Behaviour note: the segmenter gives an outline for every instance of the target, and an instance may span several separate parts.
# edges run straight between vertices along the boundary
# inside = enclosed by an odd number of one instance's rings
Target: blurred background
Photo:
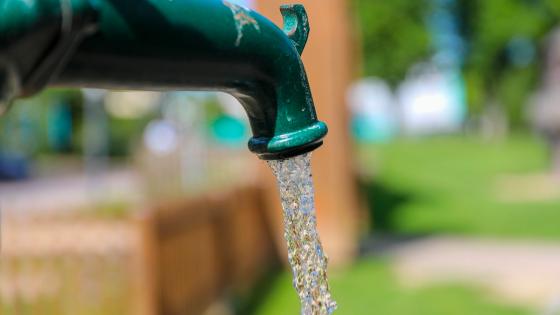
[[[322,148],[313,153],[320,234],[330,258],[332,291],[340,306],[336,314],[389,314],[394,315],[483,314],[560,314],[560,0],[304,0],[313,30],[304,57],[320,118],[328,123],[331,131]],[[56,89],[19,101],[0,121],[0,205],[2,220],[0,275],[0,314],[145,315],[273,315],[298,314],[299,303],[286,267],[281,210],[274,180],[266,165],[245,148],[250,134],[245,114],[238,102],[227,94],[183,92],[167,93]],[[235,1],[255,9],[281,24],[278,0]]]

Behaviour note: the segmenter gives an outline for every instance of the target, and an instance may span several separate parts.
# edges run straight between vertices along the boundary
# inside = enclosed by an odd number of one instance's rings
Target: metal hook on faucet
[[[284,22],[284,26],[283,31],[290,39],[294,44],[300,55],[303,53],[305,46],[307,42],[310,30],[309,22],[307,13],[304,6],[300,4],[293,4],[289,5],[282,5],[280,8],[283,18]]]

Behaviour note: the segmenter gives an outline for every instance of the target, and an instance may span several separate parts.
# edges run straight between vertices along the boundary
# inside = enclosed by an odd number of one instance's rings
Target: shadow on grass
[[[270,269],[256,285],[246,294],[242,296],[236,296],[233,300],[233,308],[234,314],[244,315],[251,314],[255,314],[259,308],[271,293],[276,285],[278,280],[282,277],[283,270],[280,265],[276,265]]]
[[[370,179],[366,179],[359,182],[360,190],[367,202],[371,229],[376,233],[388,233],[392,234],[397,232],[396,220],[398,219],[398,213],[402,208],[405,205],[414,201],[414,197],[411,193],[402,191],[386,185],[377,181]]]
[[[360,192],[362,193],[367,203],[367,209],[369,213],[369,219],[370,235],[363,240],[360,246],[360,252],[362,256],[382,256],[406,244],[423,241],[433,235],[433,231],[422,233],[404,233],[398,225],[399,213],[405,205],[416,202],[418,202],[419,197],[412,193],[388,185],[376,180],[367,178],[359,181]]]

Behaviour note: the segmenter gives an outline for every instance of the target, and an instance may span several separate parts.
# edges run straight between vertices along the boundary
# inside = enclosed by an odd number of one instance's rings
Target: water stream
[[[293,274],[293,284],[300,298],[302,315],[328,315],[333,313],[337,306],[330,293],[327,276],[327,258],[322,247],[317,230],[315,205],[314,200],[314,190],[310,166],[311,154],[306,154],[294,158],[268,162],[277,178],[284,214],[285,238],[287,242],[289,260]]]

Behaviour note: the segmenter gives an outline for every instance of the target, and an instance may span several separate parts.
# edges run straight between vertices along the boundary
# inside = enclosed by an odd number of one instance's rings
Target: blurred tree
[[[490,104],[501,106],[505,112],[512,127],[525,126],[524,116],[525,112],[524,106],[539,80],[539,71],[541,67],[539,55],[542,40],[557,22],[560,9],[560,0],[459,0],[458,13],[460,20],[462,33],[467,44],[467,51],[464,69],[467,84],[468,98],[471,109],[471,114],[482,114],[485,108]]]
[[[541,134],[547,142],[550,148],[553,174],[560,178],[560,90],[558,86],[560,83],[560,27],[557,27],[549,37],[544,65],[545,65],[542,77],[542,82],[536,95],[533,99],[530,105],[530,111],[533,125]]]
[[[463,70],[467,86],[467,96],[471,115],[481,116],[489,106],[497,104],[506,115],[511,127],[525,126],[525,111],[524,107],[539,81],[542,66],[540,57],[543,39],[558,22],[560,13],[560,0],[456,0],[456,16],[459,21],[461,34],[466,46]],[[363,67],[364,75],[381,77],[395,86],[403,79],[411,65],[429,57],[432,53],[432,41],[426,21],[429,14],[433,11],[435,0],[394,0],[390,1],[368,0],[353,0],[354,9],[361,32],[364,63]]]
[[[361,30],[361,41],[363,46],[364,68],[364,75],[381,77],[394,86],[402,80],[411,66],[419,61],[429,56],[431,51],[429,32],[424,19],[431,10],[431,0],[393,0],[389,1],[369,0],[353,0],[354,9],[358,22],[358,26]]]
[[[19,154],[30,157],[40,153],[51,153],[59,151],[66,152],[72,152],[75,148],[75,144],[70,133],[78,127],[81,108],[81,92],[69,89],[49,89],[31,98],[18,100],[6,115],[0,118],[0,151]],[[67,125],[64,127],[67,139],[64,148],[59,148],[50,141],[49,137],[53,136],[53,127],[62,127],[53,125],[62,123]],[[57,117],[66,121],[62,121],[55,119],[51,119],[53,113],[60,104],[64,104],[65,108],[64,117]]]

